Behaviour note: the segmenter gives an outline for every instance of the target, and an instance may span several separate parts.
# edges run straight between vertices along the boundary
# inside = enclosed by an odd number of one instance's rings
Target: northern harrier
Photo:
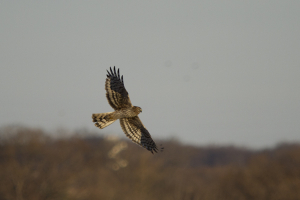
[[[143,110],[141,108],[136,106],[132,106],[128,93],[125,88],[123,80],[123,76],[120,77],[119,68],[117,72],[116,71],[115,66],[113,71],[110,67],[110,73],[107,69],[107,73],[108,72],[105,84],[106,94],[107,99],[110,105],[115,111],[113,112],[101,113],[93,114],[92,117],[94,123],[95,121],[95,126],[102,129],[116,121],[118,119],[120,120],[120,124],[125,134],[129,138],[135,143],[147,149],[152,153],[158,151],[157,147],[155,143],[152,139],[150,134],[141,121],[137,115]]]

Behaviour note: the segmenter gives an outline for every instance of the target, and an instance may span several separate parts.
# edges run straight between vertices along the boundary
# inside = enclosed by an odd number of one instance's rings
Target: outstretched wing
[[[116,74],[116,72],[115,66],[113,71],[111,67],[110,68],[110,73],[107,69],[108,74],[107,75],[105,86],[106,92],[106,96],[110,106],[116,110],[118,110],[122,108],[127,108],[132,106],[128,93],[125,88],[123,80],[123,76],[121,77],[120,78],[119,68]]]
[[[145,148],[151,152],[151,153],[156,152],[158,151],[157,147],[155,143],[152,139],[150,134],[146,128],[144,126],[138,116],[134,116],[136,117],[128,118],[121,118],[120,120],[120,124],[124,132],[128,138],[129,138],[135,143]]]

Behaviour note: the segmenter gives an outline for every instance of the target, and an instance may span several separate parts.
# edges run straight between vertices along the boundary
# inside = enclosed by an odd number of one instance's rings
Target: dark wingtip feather
[[[121,69],[117,68],[117,71],[114,65],[113,69],[111,66],[109,70],[107,70],[107,77],[110,78],[114,77],[118,78],[124,85],[123,76],[124,75],[120,76],[120,71],[120,70]]]
[[[116,69],[114,65],[114,76],[117,76]]]

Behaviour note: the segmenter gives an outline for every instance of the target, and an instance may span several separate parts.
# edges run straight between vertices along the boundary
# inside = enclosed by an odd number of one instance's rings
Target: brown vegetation
[[[300,145],[282,145],[274,149],[256,152],[244,149],[229,147],[210,147],[202,148],[182,145],[176,142],[164,141],[165,152],[154,155],[127,140],[115,140],[96,137],[76,137],[60,139],[52,139],[39,129],[17,128],[9,127],[0,129],[0,200],[12,199],[23,200],[66,199],[83,200],[103,199],[110,200],[114,199],[133,200],[137,199],[194,200],[236,199],[241,200],[279,200],[300,199]]]

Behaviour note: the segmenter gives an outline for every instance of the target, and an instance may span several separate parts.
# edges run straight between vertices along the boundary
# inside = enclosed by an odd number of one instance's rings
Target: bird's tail
[[[97,113],[92,115],[93,122],[95,122],[95,126],[101,129],[102,129],[116,121],[116,119],[114,119],[112,113],[114,112],[108,112],[106,113]]]

